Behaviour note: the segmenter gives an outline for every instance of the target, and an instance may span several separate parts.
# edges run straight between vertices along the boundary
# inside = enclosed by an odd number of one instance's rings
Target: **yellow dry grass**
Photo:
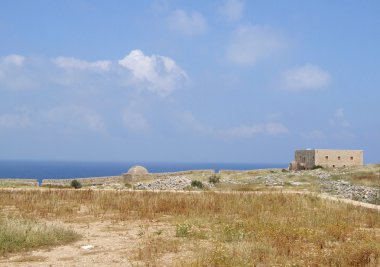
[[[5,209],[11,207],[24,217],[36,217],[42,219],[58,219],[71,222],[80,222],[85,218],[89,220],[135,221],[140,220],[146,221],[147,227],[151,221],[161,221],[171,226],[164,231],[159,229],[147,234],[143,225],[141,228],[141,236],[145,237],[130,259],[150,266],[169,265],[198,266],[293,266],[378,266],[380,262],[380,212],[341,203],[335,203],[309,195],[231,193],[227,194],[208,192],[189,193],[116,191],[110,190],[63,190],[0,190],[0,208]],[[176,255],[188,255],[185,257],[176,257]]]

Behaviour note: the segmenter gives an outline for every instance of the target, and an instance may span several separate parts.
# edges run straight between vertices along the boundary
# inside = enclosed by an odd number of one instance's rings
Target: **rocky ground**
[[[243,172],[234,171],[217,174],[220,179],[219,183],[215,185],[203,177],[199,179],[204,185],[206,189],[218,189],[222,184],[224,189],[234,185],[264,186],[269,188],[284,189],[299,189],[312,191],[342,198],[356,200],[368,203],[380,204],[380,186],[360,184],[354,183],[348,179],[358,170],[348,169],[320,169],[304,171],[291,171],[276,169],[272,170],[250,171],[241,171]],[[191,189],[191,181],[198,179],[193,176],[184,175],[182,176],[170,176],[161,178],[157,180],[146,182],[139,182],[134,185],[134,189],[143,190],[182,190]],[[374,176],[370,179],[380,179]]]

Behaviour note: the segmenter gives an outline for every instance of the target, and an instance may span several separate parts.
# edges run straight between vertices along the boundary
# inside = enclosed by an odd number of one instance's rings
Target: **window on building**
[[[333,168],[335,168],[335,165],[333,165]]]
[[[342,157],[338,156],[338,160],[342,159],[340,158]]]
[[[350,159],[353,160],[354,159],[351,155]]]
[[[325,156],[325,159],[328,160],[328,156]]]

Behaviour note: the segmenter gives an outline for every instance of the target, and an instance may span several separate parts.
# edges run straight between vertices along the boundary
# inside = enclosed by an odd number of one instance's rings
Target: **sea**
[[[286,168],[288,164],[244,163],[198,163],[142,162],[80,162],[58,161],[26,161],[4,160],[0,160],[0,178],[15,178],[36,179],[41,183],[42,179],[82,178],[83,177],[114,176],[127,172],[130,167],[137,165],[145,166],[150,173],[169,172],[191,170],[212,169],[217,172],[220,170],[248,170],[274,168]]]

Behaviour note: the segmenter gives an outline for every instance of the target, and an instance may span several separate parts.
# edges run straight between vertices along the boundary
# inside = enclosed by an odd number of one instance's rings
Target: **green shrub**
[[[204,188],[204,186],[202,182],[197,180],[192,180],[191,182],[191,186],[194,187],[196,187],[200,189]]]
[[[210,176],[208,179],[209,183],[215,184],[220,182],[220,176],[213,174],[215,175]]]
[[[79,181],[75,180],[72,180],[70,185],[72,185],[70,186],[76,189],[78,189],[82,187],[82,185]]]

